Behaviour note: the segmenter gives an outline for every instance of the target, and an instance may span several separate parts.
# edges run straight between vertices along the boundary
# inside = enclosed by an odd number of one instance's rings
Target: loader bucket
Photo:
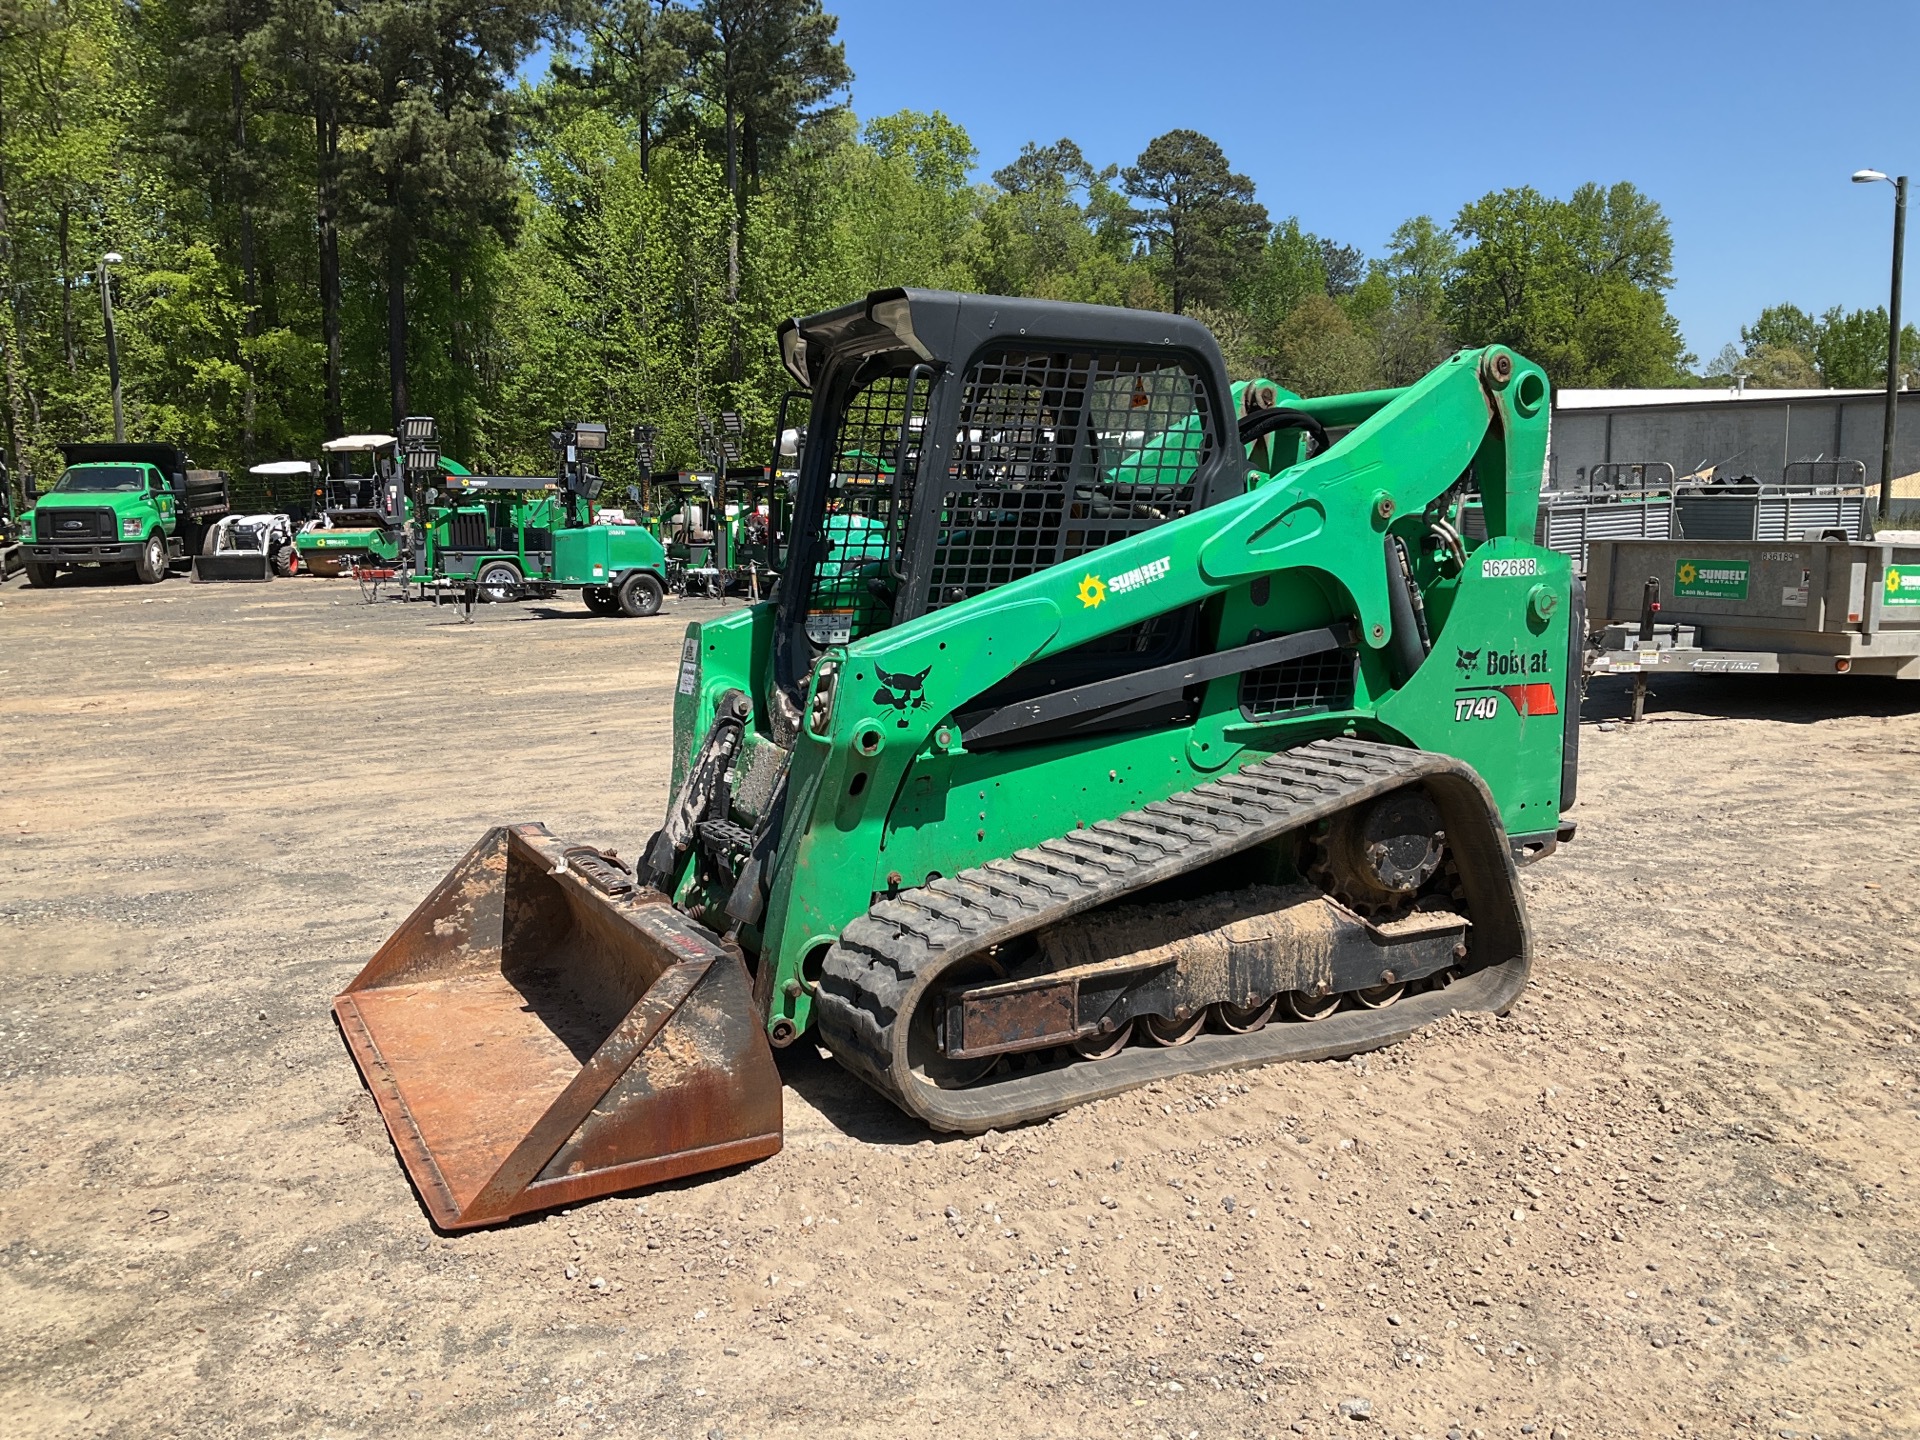
[[[195,556],[192,561],[192,581],[198,582],[247,581],[266,581],[272,578],[268,555],[262,552],[238,550]]]
[[[334,1015],[433,1222],[448,1230],[496,1223],[510,1216],[764,1158],[782,1145],[782,1089],[765,1031],[756,1020],[748,976],[740,957],[596,850],[565,843],[537,824],[494,828],[458,863],[333,1003]]]

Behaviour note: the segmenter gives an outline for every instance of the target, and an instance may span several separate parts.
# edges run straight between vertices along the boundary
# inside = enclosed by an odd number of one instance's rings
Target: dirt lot
[[[456,1239],[431,1232],[332,1025],[326,1002],[487,823],[526,818],[633,853],[664,802],[671,681],[682,621],[714,607],[682,602],[654,622],[590,619],[570,601],[486,611],[470,626],[425,606],[362,606],[345,581],[195,588],[178,577],[157,588],[0,589],[0,1431],[16,1436],[490,1435],[1222,1436],[1920,1435],[1920,819],[1920,690],[1734,679],[1667,682],[1645,727],[1600,726],[1617,692],[1590,701],[1579,842],[1526,873],[1539,950],[1532,989],[1510,1019],[1461,1018],[1375,1057],[1166,1085],[985,1140],[930,1139],[814,1054],[787,1056],[788,1148],[753,1168]]]

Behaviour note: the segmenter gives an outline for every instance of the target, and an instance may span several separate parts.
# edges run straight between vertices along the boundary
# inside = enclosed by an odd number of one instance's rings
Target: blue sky
[[[1401,219],[1424,212],[1449,221],[1462,203],[1497,188],[1526,184],[1562,196],[1584,181],[1629,180],[1660,202],[1673,224],[1676,282],[1669,304],[1704,363],[1765,305],[1787,299],[1815,311],[1886,303],[1893,187],[1848,184],[1857,167],[1920,174],[1920,3],[1715,3],[1351,4],[1137,0],[829,0],[854,71],[853,106],[863,118],[904,108],[943,111],[966,127],[979,149],[982,179],[1030,141],[1073,137],[1096,163],[1128,163],[1155,134],[1184,125],[1217,139],[1275,217],[1296,213],[1308,228],[1377,254]],[[1920,316],[1920,275],[1903,310]]]
[[[1296,213],[1308,229],[1377,254],[1398,222],[1421,212],[1449,222],[1462,203],[1495,189],[1528,184],[1562,197],[1583,181],[1630,181],[1659,201],[1673,224],[1676,285],[1669,298],[1690,347],[1705,363],[1767,304],[1790,300],[1812,311],[1886,303],[1893,188],[1849,184],[1855,168],[1920,173],[1920,0],[1834,0],[1803,4],[1620,0],[1581,4],[1290,4],[1254,0],[829,0],[854,71],[853,108],[864,118],[907,108],[944,111],[967,129],[980,151],[979,179],[1015,156],[1024,142],[1073,137],[1096,164],[1130,162],[1153,136],[1180,126],[1215,138],[1276,218]],[[1920,317],[1920,275],[1905,310]]]

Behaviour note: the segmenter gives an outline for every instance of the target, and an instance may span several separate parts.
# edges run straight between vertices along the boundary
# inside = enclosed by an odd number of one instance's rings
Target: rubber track
[[[1506,838],[1490,794],[1470,767],[1447,756],[1343,737],[1278,753],[1190,791],[878,902],[847,927],[826,958],[814,1009],[821,1039],[845,1067],[935,1128],[973,1133],[1030,1121],[1159,1079],[1279,1061],[1338,1057],[1393,1042],[1441,1015],[1462,1010],[1505,1011],[1525,984],[1531,941]],[[1350,1009],[1324,1021],[1273,1024],[1247,1035],[1206,1034],[1179,1048],[1132,1046],[1114,1056],[1036,1071],[994,1074],[966,1089],[937,1089],[908,1069],[906,1021],[943,970],[986,948],[1178,876],[1419,780],[1441,804],[1474,921],[1475,969],[1447,988],[1416,995],[1384,1010]]]

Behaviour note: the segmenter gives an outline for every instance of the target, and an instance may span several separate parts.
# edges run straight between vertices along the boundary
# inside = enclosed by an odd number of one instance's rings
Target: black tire
[[[137,580],[144,584],[157,584],[166,577],[171,562],[165,540],[157,531],[149,536],[143,545],[133,567]]]
[[[477,596],[483,603],[509,603],[522,597],[523,577],[518,567],[507,561],[492,561],[482,566],[476,577]]]
[[[290,577],[295,573],[297,566],[297,552],[292,542],[283,542],[272,550],[270,563],[273,574],[282,578]]]
[[[619,585],[616,596],[620,613],[630,618],[643,618],[659,613],[664,597],[663,587],[657,577],[645,572],[636,572],[627,576]]]
[[[586,607],[592,614],[608,617],[617,616],[622,613],[615,592],[608,586],[588,586],[583,588],[582,597]]]
[[[57,566],[28,561],[25,566],[26,584],[34,588],[50,588],[56,584],[59,571]]]

